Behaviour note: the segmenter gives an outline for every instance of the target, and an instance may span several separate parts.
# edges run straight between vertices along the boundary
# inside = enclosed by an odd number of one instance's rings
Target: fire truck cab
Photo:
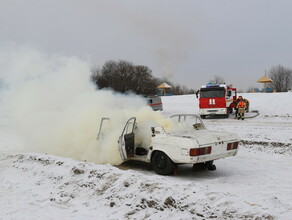
[[[222,115],[226,117],[227,118],[229,117],[229,113],[232,113],[232,109],[236,106],[235,102],[237,99],[237,93],[236,88],[232,88],[232,86],[228,86],[224,84],[210,84],[209,82],[209,84],[201,86],[199,94],[199,113],[201,118],[205,118],[206,116],[213,115]]]

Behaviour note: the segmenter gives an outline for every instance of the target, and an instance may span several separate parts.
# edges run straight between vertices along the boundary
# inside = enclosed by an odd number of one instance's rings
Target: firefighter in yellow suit
[[[249,101],[246,99],[244,99],[244,100],[246,104],[246,110],[245,108],[246,112],[249,112]]]
[[[241,98],[237,104],[238,114],[238,120],[242,119],[243,121],[244,119],[244,115],[246,107],[246,102],[242,99]]]

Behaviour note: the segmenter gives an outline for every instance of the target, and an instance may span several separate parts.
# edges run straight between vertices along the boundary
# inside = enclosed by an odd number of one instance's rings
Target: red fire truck
[[[237,93],[236,88],[232,88],[232,85],[228,86],[224,84],[213,84],[209,83],[209,84],[201,86],[199,93],[199,102],[200,114],[201,118],[204,118],[209,115],[222,115],[228,118],[229,117],[229,113],[232,113],[232,109],[236,106],[235,102],[237,99]]]

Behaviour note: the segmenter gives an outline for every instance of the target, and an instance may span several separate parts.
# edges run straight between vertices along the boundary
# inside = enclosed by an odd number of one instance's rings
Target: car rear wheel
[[[212,171],[216,170],[216,166],[213,164],[207,168],[208,170]]]
[[[170,158],[164,153],[160,151],[156,151],[158,152],[155,152],[152,158],[152,160],[151,162],[156,173],[160,174],[161,175],[168,175],[173,174],[174,168],[175,168],[174,164]]]
[[[216,170],[216,166],[212,163],[215,161],[211,160],[213,161],[209,161],[200,163],[193,164],[193,168],[196,169],[196,168],[203,169],[213,170],[211,171]]]
[[[205,167],[209,170],[213,171],[216,170],[216,166],[212,163],[215,162],[213,160],[211,161],[205,162]]]

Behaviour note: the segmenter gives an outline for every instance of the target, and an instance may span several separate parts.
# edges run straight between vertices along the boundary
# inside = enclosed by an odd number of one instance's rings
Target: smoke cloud
[[[99,163],[105,163],[118,164],[122,162],[119,154],[117,141],[128,118],[135,116],[139,125],[138,142],[145,144],[150,141],[150,124],[154,121],[168,129],[174,125],[159,112],[154,112],[148,107],[144,98],[134,95],[127,95],[117,94],[109,90],[95,90],[89,81],[90,69],[90,64],[75,57],[66,57],[46,54],[31,48],[12,46],[8,48],[2,47],[0,54],[0,72],[6,86],[5,91],[1,90],[4,106],[9,110],[15,131],[24,136],[26,143],[26,150],[51,154]],[[107,117],[111,118],[110,122],[105,123],[103,138],[96,140],[101,117]]]
[[[140,12],[128,12],[128,23],[132,26],[133,30],[136,30],[139,34],[143,34],[143,38],[147,38],[153,42],[155,46],[152,52],[155,56],[155,59],[159,67],[163,77],[170,79],[174,77],[176,71],[176,67],[181,64],[185,63],[189,59],[190,55],[195,48],[196,44],[196,37],[194,31],[194,27],[196,27],[196,22],[195,24],[194,19],[191,15],[191,19],[185,20],[181,20],[181,22],[177,22],[178,17],[176,16],[171,17],[155,16],[150,16],[145,14],[139,11]],[[163,9],[156,9],[159,11],[154,10],[151,15],[159,15]],[[183,26],[186,24],[190,25],[187,27]]]

